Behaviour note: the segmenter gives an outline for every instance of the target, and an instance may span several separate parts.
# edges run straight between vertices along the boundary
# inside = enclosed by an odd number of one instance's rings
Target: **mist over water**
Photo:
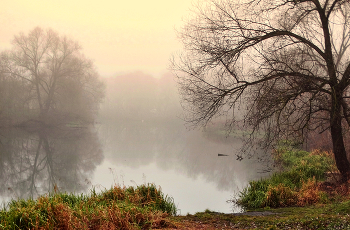
[[[96,176],[92,183],[108,186],[112,179],[115,183],[130,185],[145,183],[154,183],[161,186],[164,192],[174,197],[176,203],[182,214],[198,212],[208,208],[212,210],[224,212],[232,212],[232,206],[226,202],[247,185],[247,181],[264,176],[257,172],[263,167],[253,160],[237,161],[236,157],[242,144],[240,139],[199,129],[193,130],[186,129],[183,119],[182,110],[176,84],[171,74],[165,74],[160,80],[139,72],[107,79],[107,94],[105,102],[101,108],[100,117],[101,125],[99,129],[100,137],[104,150],[105,161],[96,169],[111,174],[108,178]],[[220,122],[214,123],[210,126],[223,128]],[[228,156],[218,156],[219,153]]]
[[[226,202],[247,185],[248,181],[264,175],[257,173],[263,166],[252,160],[245,159],[241,161],[235,160],[242,143],[238,138],[219,134],[221,122],[214,122],[207,130],[188,130],[181,119],[183,111],[180,104],[176,84],[171,74],[166,74],[161,78],[155,78],[140,72],[105,79],[106,97],[100,109],[98,121],[87,126],[71,125],[44,128],[33,124],[27,125],[25,129],[2,129],[0,135],[1,144],[0,171],[0,181],[2,185],[0,195],[3,202],[12,199],[33,197],[55,191],[81,193],[88,193],[93,186],[97,189],[107,189],[116,184],[130,186],[139,185],[143,183],[154,183],[162,188],[163,192],[173,197],[180,214],[193,213],[207,209],[220,212],[232,212],[232,205]],[[219,153],[228,156],[218,156]]]

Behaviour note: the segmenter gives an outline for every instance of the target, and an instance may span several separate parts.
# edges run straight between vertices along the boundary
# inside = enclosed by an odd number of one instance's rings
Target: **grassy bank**
[[[12,201],[5,210],[0,211],[0,228],[3,229],[101,229],[146,229],[162,227],[166,227],[169,223],[165,217],[176,214],[176,208],[173,202],[172,198],[166,196],[152,184],[135,187],[129,187],[127,188],[118,186],[97,194],[93,189],[89,195],[59,194],[55,194],[48,196],[42,196],[35,200],[24,200]]]
[[[296,206],[301,207],[316,204],[324,204],[333,202],[337,199],[341,198],[344,194],[332,194],[327,191],[328,186],[335,186],[339,190],[339,186],[329,182],[325,182],[327,173],[332,172],[336,172],[335,162],[331,154],[317,150],[310,152],[295,149],[287,145],[284,145],[274,152],[274,159],[279,168],[271,177],[255,181],[251,181],[247,187],[240,193],[239,198],[233,202],[243,207],[248,210],[268,207],[272,208]]]
[[[196,229],[200,228],[205,229],[350,229],[350,213],[349,184],[345,183],[340,183],[334,180],[337,174],[334,160],[331,153],[316,151],[308,152],[297,149],[289,145],[285,144],[279,147],[274,153],[274,160],[279,169],[271,177],[249,182],[251,183],[239,194],[238,198],[232,201],[235,205],[239,205],[245,208],[246,212],[241,214],[226,214],[218,213],[207,210],[203,212],[185,216],[173,218],[177,225],[184,229]],[[327,178],[330,172],[335,172],[334,178]]]
[[[245,208],[247,212],[243,214],[223,214],[207,210],[193,215],[175,216],[176,208],[172,199],[166,196],[153,184],[143,185],[136,187],[115,187],[97,194],[93,189],[89,195],[56,194],[40,197],[35,200],[24,200],[12,201],[5,210],[0,211],[0,229],[154,229],[158,228],[167,229],[350,229],[350,204],[348,184],[327,180],[326,176],[328,172],[335,172],[336,168],[331,154],[319,151],[308,152],[299,150],[287,145],[281,145],[279,149],[274,152],[274,159],[279,168],[271,177],[251,182],[233,202]]]

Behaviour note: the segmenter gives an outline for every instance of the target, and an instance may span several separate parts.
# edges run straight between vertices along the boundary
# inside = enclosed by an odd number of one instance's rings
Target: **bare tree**
[[[31,87],[27,89],[31,92],[32,98],[27,102],[30,109],[38,111],[39,117],[42,121],[46,121],[49,115],[58,114],[62,112],[66,112],[70,106],[76,109],[73,111],[71,110],[67,112],[76,112],[82,111],[86,114],[89,112],[85,108],[99,103],[103,96],[103,85],[99,79],[98,75],[94,69],[93,63],[89,60],[85,58],[81,52],[81,48],[78,43],[64,36],[60,36],[51,29],[45,30],[37,27],[31,31],[26,35],[22,33],[14,37],[12,50],[2,52],[0,61],[2,74],[9,77],[15,81],[23,82]]]
[[[217,115],[228,115],[239,106],[245,106],[244,125],[253,129],[250,141],[254,139],[258,130],[264,130],[264,147],[270,146],[278,140],[294,138],[303,139],[308,132],[330,130],[336,164],[344,179],[350,178],[350,165],[344,146],[344,133],[349,126],[349,110],[350,96],[349,92],[350,78],[349,48],[350,42],[350,1],[346,0],[245,0],[238,1],[228,0],[213,0],[203,2],[197,7],[196,16],[190,19],[180,34],[186,52],[173,62],[172,68],[176,71],[184,106],[190,111],[189,121],[197,125],[205,124]],[[232,125],[238,120],[232,114],[227,121]]]

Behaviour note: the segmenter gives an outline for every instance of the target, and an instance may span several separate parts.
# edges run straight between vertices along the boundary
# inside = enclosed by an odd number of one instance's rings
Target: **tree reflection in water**
[[[77,192],[85,190],[90,186],[89,181],[96,166],[102,162],[103,156],[100,143],[96,133],[90,128],[71,128],[64,126],[65,127],[47,128],[38,128],[30,132],[19,129],[2,129],[0,133],[0,182],[2,185],[0,189],[0,196],[5,200],[11,198],[27,198],[36,196],[57,190],[67,192]]]

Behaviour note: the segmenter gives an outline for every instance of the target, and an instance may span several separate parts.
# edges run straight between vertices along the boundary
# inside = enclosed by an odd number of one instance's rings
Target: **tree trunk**
[[[350,164],[347,158],[347,156],[344,143],[343,136],[341,121],[341,111],[340,101],[335,99],[336,100],[332,100],[332,104],[331,125],[331,133],[333,148],[334,155],[336,163],[336,165],[342,176],[343,180],[343,181],[347,181],[350,177]],[[336,95],[335,98],[337,98]]]

